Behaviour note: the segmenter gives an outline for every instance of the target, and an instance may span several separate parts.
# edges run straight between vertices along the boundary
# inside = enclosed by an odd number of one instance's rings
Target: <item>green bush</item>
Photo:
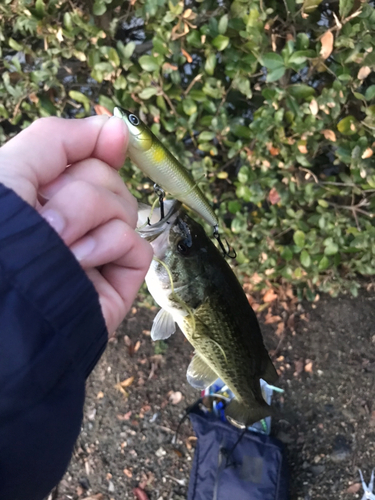
[[[0,140],[4,140],[40,116],[51,115],[81,117],[93,114],[95,105],[100,104],[111,111],[116,104],[136,111],[193,173],[224,222],[222,226],[238,254],[238,269],[249,275],[257,273],[260,279],[276,283],[282,279],[292,282],[299,294],[312,298],[315,289],[335,294],[346,287],[356,294],[359,275],[370,276],[375,273],[375,173],[374,169],[375,91],[375,10],[371,2],[355,0],[236,0],[232,2],[212,0],[182,2],[159,0],[96,0],[92,3],[57,0],[4,0],[0,6],[0,54],[1,58],[0,105]],[[124,178],[137,197],[144,198],[152,194],[151,183],[128,163],[124,169]]]

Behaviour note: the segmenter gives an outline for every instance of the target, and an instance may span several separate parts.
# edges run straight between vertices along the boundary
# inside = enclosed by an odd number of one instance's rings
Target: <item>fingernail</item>
[[[65,222],[63,218],[60,213],[52,209],[47,209],[43,211],[40,214],[49,224],[57,233],[61,235],[65,227]]]
[[[85,118],[85,122],[86,120],[87,122],[102,125],[109,119],[108,115],[96,115],[89,117]]]
[[[89,236],[87,236],[78,243],[70,247],[71,250],[74,255],[78,261],[81,261],[86,257],[91,254],[95,247],[96,243],[94,238]]]
[[[117,129],[119,127],[121,128],[125,136],[126,135],[127,137],[128,133],[128,129],[126,124],[124,120],[119,117],[115,116],[112,116],[108,121],[108,122],[106,125],[106,127],[112,127]]]

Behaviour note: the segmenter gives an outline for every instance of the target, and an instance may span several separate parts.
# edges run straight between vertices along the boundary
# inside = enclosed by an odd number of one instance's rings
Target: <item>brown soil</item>
[[[113,500],[136,499],[132,489],[139,486],[146,491],[150,500],[185,500],[194,450],[194,439],[190,422],[183,423],[177,446],[172,444],[173,435],[186,407],[198,398],[200,394],[186,383],[185,372],[193,351],[180,332],[167,341],[165,353],[155,355],[155,346],[148,335],[155,311],[140,308],[130,313],[87,382],[87,397],[83,426],[71,464],[55,495],[58,500],[79,499],[94,496],[95,500]],[[291,500],[327,499],[350,500],[362,497],[363,492],[359,484],[358,467],[363,469],[367,482],[375,463],[375,342],[373,297],[363,294],[358,298],[322,299],[315,304],[303,304],[307,321],[297,320],[295,334],[287,333],[274,362],[281,374],[279,385],[286,390],[283,397],[276,396],[275,403],[281,410],[280,418],[273,421],[273,433],[286,444],[291,476]],[[262,327],[266,345],[271,351],[280,343],[272,324]],[[122,392],[114,386],[125,379],[129,385]]]

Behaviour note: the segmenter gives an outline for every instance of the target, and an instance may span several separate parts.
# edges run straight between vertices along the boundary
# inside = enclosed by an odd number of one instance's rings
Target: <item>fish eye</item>
[[[131,124],[135,126],[138,126],[140,122],[137,116],[133,114],[129,114],[129,117],[128,118]]]
[[[190,254],[191,248],[191,244],[190,246],[183,240],[182,240],[177,243],[177,250],[180,254],[185,256]]]

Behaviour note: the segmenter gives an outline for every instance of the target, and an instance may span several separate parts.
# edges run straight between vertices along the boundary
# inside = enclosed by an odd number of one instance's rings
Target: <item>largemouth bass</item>
[[[187,380],[193,387],[203,390],[220,377],[236,397],[225,407],[228,421],[241,426],[247,426],[273,413],[270,406],[263,399],[260,386],[260,377],[270,384],[276,383],[278,376],[265,347],[257,319],[236,276],[219,251],[203,230],[202,226],[188,216],[179,202],[169,202],[169,211],[165,218],[155,224],[142,227],[138,232],[153,245],[155,257],[146,276],[146,283],[151,294],[162,308],[154,319],[151,334],[153,340],[167,339],[174,332],[176,322],[195,350],[195,354],[187,370]],[[139,227],[146,219],[148,214],[146,210],[139,213]]]
[[[168,151],[160,141],[145,124],[136,115],[118,107],[114,107],[113,115],[122,118],[125,122],[129,130],[129,135],[128,154],[132,162],[154,182],[176,199],[184,203],[202,217],[206,222],[212,226],[216,235],[218,231],[218,220],[210,204],[187,169]]]

